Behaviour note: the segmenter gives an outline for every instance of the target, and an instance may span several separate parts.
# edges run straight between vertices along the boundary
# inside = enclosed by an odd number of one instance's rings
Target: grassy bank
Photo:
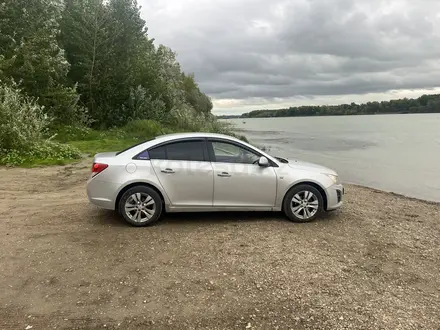
[[[97,153],[111,151],[119,151],[139,142],[161,135],[166,134],[192,131],[187,129],[163,126],[154,121],[148,120],[139,120],[130,122],[124,127],[105,130],[95,130],[90,128],[69,126],[58,127],[51,130],[46,133],[46,140],[39,144],[34,145],[28,150],[24,150],[0,151],[0,165],[12,166],[31,167],[49,165],[62,165],[74,162],[83,157],[92,156]],[[246,137],[235,135],[232,125],[225,123],[218,123],[213,127],[203,130],[218,133],[231,135],[246,141]]]
[[[113,151],[121,150],[141,141],[163,134],[178,132],[180,130],[176,129],[163,127],[159,124],[153,121],[146,120],[132,121],[122,128],[117,128],[99,131],[88,128],[80,128],[68,126],[59,128],[55,134],[54,139],[58,141],[72,146],[78,149],[82,154],[89,155],[93,155],[100,152]]]

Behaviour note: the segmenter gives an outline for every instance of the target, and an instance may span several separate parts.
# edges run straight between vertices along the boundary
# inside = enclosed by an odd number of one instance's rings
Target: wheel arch
[[[300,181],[302,182],[297,182],[290,186],[285,193],[283,197],[282,203],[282,207],[284,206],[285,200],[288,193],[293,189],[298,186],[303,185],[309,185],[317,189],[320,193],[323,199],[324,205],[323,204],[324,210],[327,210],[328,203],[328,199],[327,194],[324,188],[319,184],[315,182],[311,181]]]
[[[156,191],[162,200],[163,208],[165,208],[166,200],[164,194],[159,188],[154,185],[150,183],[139,181],[135,182],[133,182],[128,184],[121,189],[118,193],[115,202],[115,210],[118,211],[119,207],[119,203],[121,198],[126,191],[132,188],[137,186],[141,186],[148,187]]]

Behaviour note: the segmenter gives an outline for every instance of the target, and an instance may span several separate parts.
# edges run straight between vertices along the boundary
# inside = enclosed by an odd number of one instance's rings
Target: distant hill
[[[306,116],[321,116],[354,115],[381,114],[395,114],[418,113],[440,113],[440,94],[424,95],[415,99],[409,99],[407,98],[395,100],[379,102],[369,102],[362,104],[358,104],[354,103],[331,106],[326,105],[322,106],[307,106],[293,107],[275,110],[256,110],[240,115],[241,118],[283,117]]]

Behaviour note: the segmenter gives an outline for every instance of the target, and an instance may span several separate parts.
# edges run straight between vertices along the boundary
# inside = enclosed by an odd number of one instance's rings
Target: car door
[[[147,150],[154,170],[161,184],[169,198],[173,207],[212,207],[213,193],[213,169],[208,156],[206,142],[204,139],[185,139],[187,140],[173,141]]]
[[[258,162],[260,155],[254,151],[239,143],[225,140],[209,139],[208,148],[210,153],[214,172],[214,199],[213,203],[214,207],[248,208],[251,207],[274,207],[276,196],[276,174],[272,166],[266,167],[259,166]]]

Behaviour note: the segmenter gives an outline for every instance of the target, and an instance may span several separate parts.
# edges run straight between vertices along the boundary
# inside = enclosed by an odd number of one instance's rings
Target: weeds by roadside
[[[59,143],[50,141],[45,141],[39,143],[33,144],[32,147],[26,150],[12,150],[0,149],[0,164],[10,166],[14,166],[31,167],[41,165],[63,165],[79,159],[81,158],[81,153],[79,149],[72,145]]]
[[[0,88],[0,164],[12,166],[27,166],[47,164],[62,164],[80,158],[80,151],[73,146],[52,141],[43,137],[51,120],[45,115],[43,107],[38,104],[34,98],[22,95],[16,87],[10,87],[1,85]]]

